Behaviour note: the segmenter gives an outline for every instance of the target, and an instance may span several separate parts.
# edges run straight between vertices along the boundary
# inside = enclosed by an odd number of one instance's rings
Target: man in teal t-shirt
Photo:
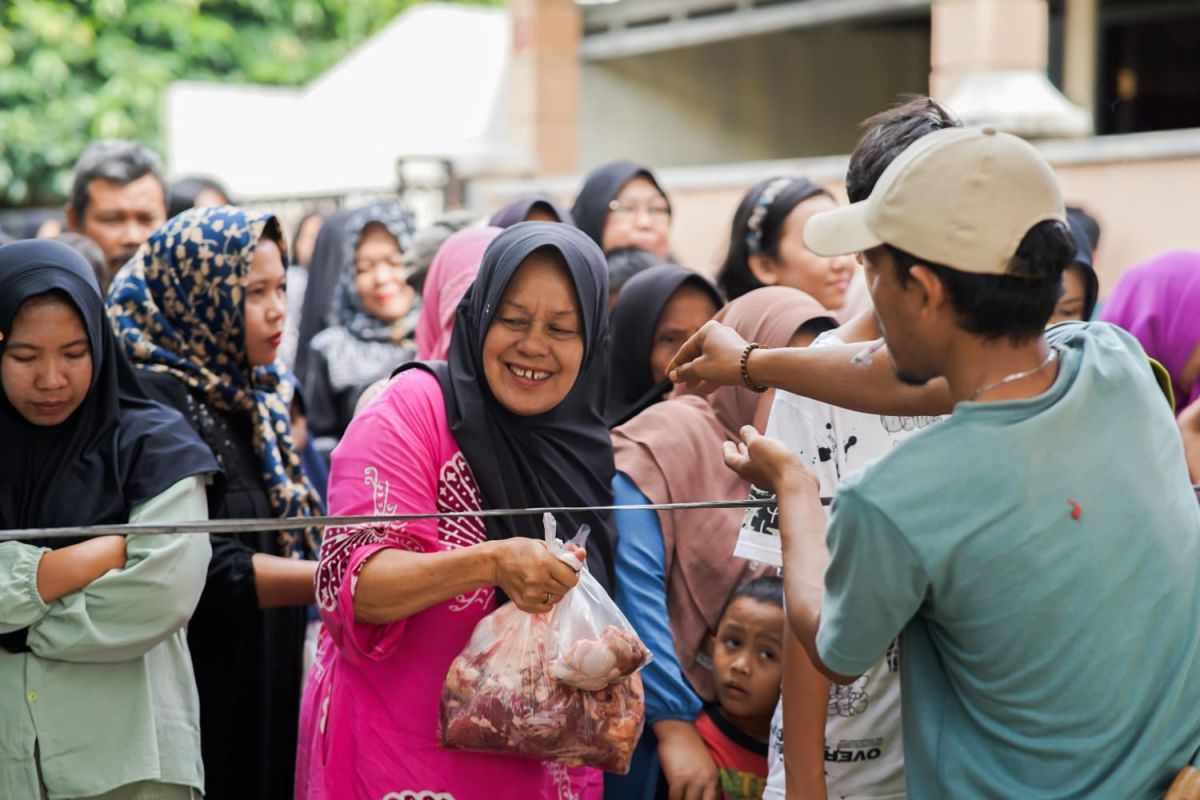
[[[856,675],[873,665],[898,631],[903,630],[904,736],[909,795],[915,798],[1161,797],[1172,776],[1200,746],[1200,579],[1200,509],[1188,490],[1179,437],[1139,345],[1127,334],[1105,324],[1068,324],[1051,329],[1046,338],[1058,356],[1058,375],[1048,390],[1029,399],[959,403],[950,417],[842,483],[827,535],[831,554],[816,646],[825,665],[839,674]]]
[[[913,798],[1159,798],[1200,747],[1200,511],[1190,486],[1178,431],[1136,340],[1108,324],[1067,324],[1043,331],[1057,298],[1059,278],[1073,251],[1054,174],[1033,148],[1016,138],[987,129],[949,129],[921,137],[890,164],[867,200],[810,219],[804,235],[809,249],[824,256],[861,251],[894,375],[912,386],[938,379],[954,413],[840,484],[825,539],[816,481],[782,445],[747,431],[744,445],[727,447],[727,460],[744,478],[779,494],[789,621],[816,667],[836,682],[849,682],[881,658],[892,639],[902,633],[903,714],[908,795]],[[729,381],[732,373],[748,385],[785,386],[797,363],[790,353],[745,349],[736,360],[728,333],[710,328],[678,356],[680,380]]]

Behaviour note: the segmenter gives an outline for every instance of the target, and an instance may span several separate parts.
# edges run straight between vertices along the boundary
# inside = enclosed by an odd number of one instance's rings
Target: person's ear
[[[709,661],[711,664],[715,648],[715,637],[713,633],[710,632],[705,634],[700,650]]]
[[[940,313],[946,305],[948,300],[944,285],[938,276],[929,268],[920,264],[913,266],[909,272],[909,280],[905,288],[906,294],[915,293],[912,300],[917,303],[920,313],[931,316]]]
[[[73,207],[69,202],[64,207],[64,214],[68,230],[78,233],[82,232],[80,227],[82,220],[77,220]]]
[[[763,254],[754,254],[749,256],[747,263],[753,276],[762,284],[766,286],[772,286],[777,284],[779,279],[776,266],[773,260]]]

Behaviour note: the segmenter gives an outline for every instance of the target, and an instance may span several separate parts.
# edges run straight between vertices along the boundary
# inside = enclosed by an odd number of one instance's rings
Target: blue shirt
[[[1046,336],[1060,355],[1059,375],[1049,391],[1031,399],[992,403],[959,403],[950,419],[924,431],[840,485],[827,535],[831,554],[817,643],[821,657],[836,672],[856,676],[875,663],[902,630],[903,719],[908,795],[919,798],[1159,798],[1200,745],[1200,509],[1191,490],[1178,430],[1135,339],[1110,325],[1093,323],[1056,326]]]
[[[695,721],[704,704],[687,682],[676,654],[667,609],[665,563],[665,551],[661,529],[656,512],[619,510],[614,513],[619,534],[615,556],[616,602],[653,655],[652,662],[642,670],[646,696],[646,726],[668,718]],[[614,503],[618,505],[647,505],[650,501],[625,474],[617,472],[613,481]]]

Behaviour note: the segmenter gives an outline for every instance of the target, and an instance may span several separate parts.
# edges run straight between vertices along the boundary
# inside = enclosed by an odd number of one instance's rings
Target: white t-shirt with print
[[[893,644],[886,657],[848,686],[831,686],[826,729],[825,763],[828,796],[833,800],[892,800],[905,797],[898,648]],[[915,431],[937,422],[940,417],[890,417],[854,412],[781,391],[776,396],[765,433],[791,446],[819,477],[822,497],[832,496],[843,476],[883,456]],[[734,554],[750,560],[782,566],[776,509],[748,510]],[[773,718],[768,759],[770,771],[764,800],[783,800],[785,796],[781,701]],[[812,347],[844,344],[830,332],[822,335]]]

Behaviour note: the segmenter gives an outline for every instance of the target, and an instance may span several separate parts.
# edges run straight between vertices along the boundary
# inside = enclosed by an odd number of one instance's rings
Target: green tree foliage
[[[59,203],[68,191],[73,163],[90,139],[125,136],[159,146],[160,101],[164,88],[175,79],[200,79],[296,86],[315,77],[417,0],[0,0],[0,207]],[[497,4],[502,0],[455,0],[479,4]]]

